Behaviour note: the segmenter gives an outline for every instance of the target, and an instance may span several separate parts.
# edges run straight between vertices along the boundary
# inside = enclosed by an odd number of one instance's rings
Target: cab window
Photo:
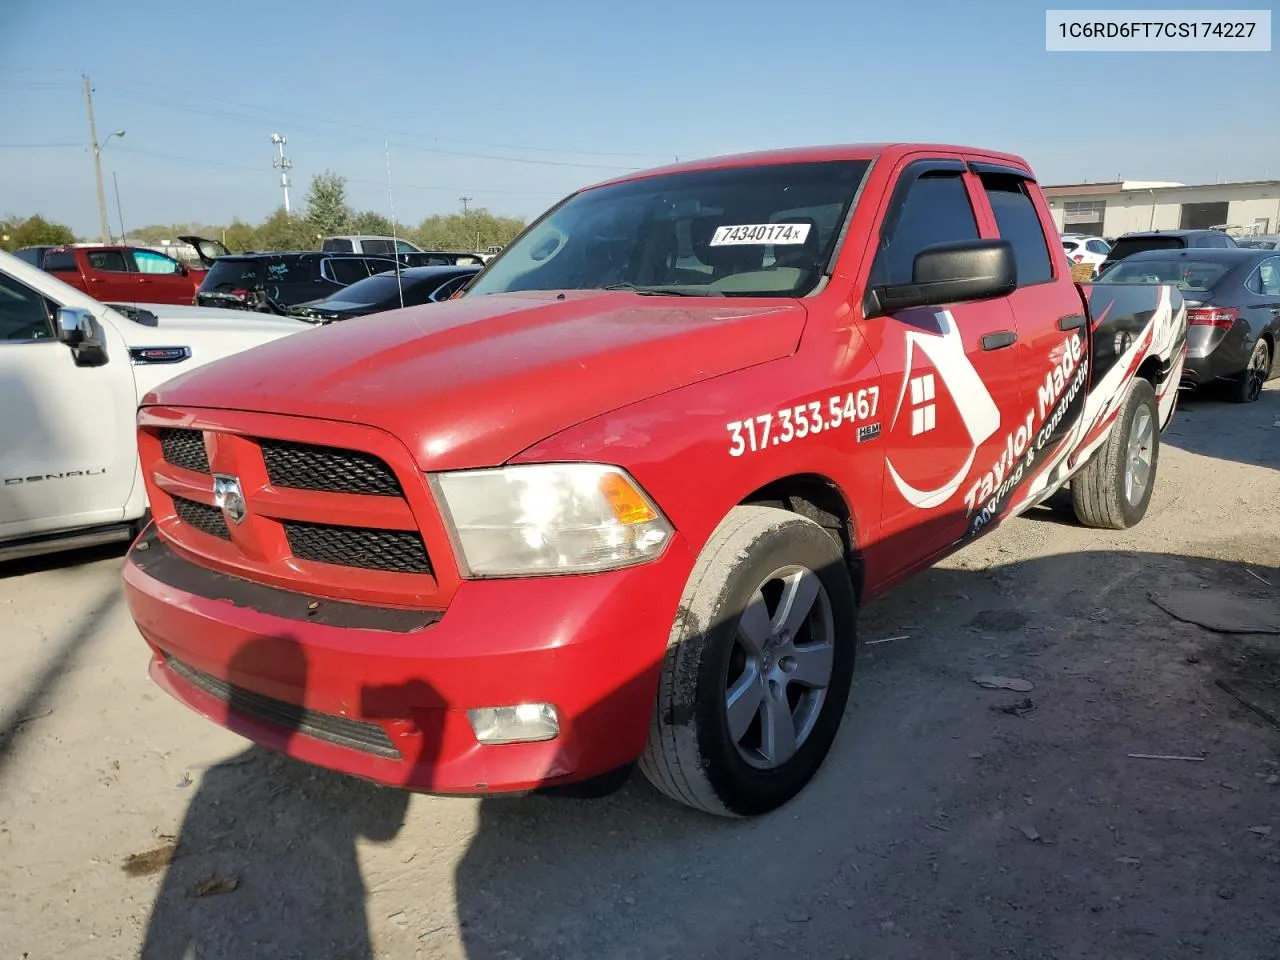
[[[141,250],[134,250],[132,255],[137,271],[144,274],[159,275],[172,275],[182,273],[178,261],[157,252]]]
[[[1011,174],[982,175],[983,186],[993,211],[1001,237],[1012,245],[1015,260],[1017,283],[1019,287],[1043,282],[1052,279],[1052,265],[1043,227],[1025,180]]]
[[[105,272],[131,272],[122,251],[115,250],[87,251],[86,256],[91,268],[96,271]]]
[[[50,306],[44,297],[9,276],[0,275],[0,342],[46,340],[54,338]]]
[[[78,273],[79,271],[74,253],[70,251],[50,251],[45,258],[43,268],[46,272],[63,272]]]
[[[915,256],[929,246],[942,243],[979,239],[977,224],[965,185],[959,173],[947,171],[922,175],[910,185],[895,220],[882,229],[880,246],[872,271],[872,284],[876,286],[911,283]]]

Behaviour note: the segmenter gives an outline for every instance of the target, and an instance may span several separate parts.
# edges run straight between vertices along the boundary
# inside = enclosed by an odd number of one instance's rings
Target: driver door
[[[134,275],[137,292],[133,299],[140,303],[191,304],[196,288],[186,267],[172,257],[150,250],[134,249],[129,252],[136,270]]]
[[[109,362],[97,367],[78,367],[70,349],[55,338],[53,322],[57,305],[7,274],[0,273],[0,407],[5,413],[0,419],[0,541],[22,536],[121,521],[136,478],[135,416],[136,396],[127,349],[117,330],[103,320]]]
[[[974,532],[974,517],[990,499],[983,482],[989,475],[996,488],[1018,468],[1014,448],[1029,441],[1015,317],[1006,296],[980,301],[919,307],[862,319],[863,334],[872,347],[881,372],[881,448],[884,458],[881,533],[877,544],[879,568],[893,576],[922,565]],[[911,282],[915,256],[927,246],[982,238],[974,192],[976,185],[959,160],[938,159],[909,162],[900,173],[879,231],[878,244],[866,287]]]

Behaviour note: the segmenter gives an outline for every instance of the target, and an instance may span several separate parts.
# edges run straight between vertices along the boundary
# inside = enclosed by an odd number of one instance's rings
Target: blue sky
[[[79,74],[93,77],[99,136],[126,129],[102,154],[113,223],[112,174],[118,175],[126,226],[179,221],[259,220],[281,202],[270,134],[287,133],[298,201],[312,173],[329,168],[350,178],[349,197],[356,207],[388,210],[384,140],[389,138],[396,215],[414,223],[430,213],[457,210],[463,193],[496,213],[533,216],[573,188],[630,169],[725,152],[807,144],[909,139],[965,143],[1007,150],[1028,157],[1045,183],[1124,178],[1202,181],[1280,177],[1280,124],[1274,121],[1280,53],[1070,54],[1044,51],[1044,6],[1022,2],[761,2],[757,0],[655,0],[633,5],[581,0],[380,3],[156,2],[55,4],[5,0],[0,31],[0,215],[40,212],[92,234],[98,215]]]

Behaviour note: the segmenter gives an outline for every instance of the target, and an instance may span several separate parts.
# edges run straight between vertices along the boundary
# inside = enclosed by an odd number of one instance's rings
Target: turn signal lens
[[[620,524],[636,524],[652,521],[658,519],[658,514],[640,491],[622,473],[610,472],[602,475],[599,481],[600,490],[607,500]]]

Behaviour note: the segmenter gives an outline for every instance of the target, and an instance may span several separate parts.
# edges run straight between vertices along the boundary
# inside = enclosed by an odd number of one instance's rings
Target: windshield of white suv
[[[490,264],[468,291],[468,296],[529,290],[615,289],[658,295],[761,297],[807,295],[824,279],[854,198],[870,163],[864,160],[764,165],[654,176],[583,191],[550,212]]]

